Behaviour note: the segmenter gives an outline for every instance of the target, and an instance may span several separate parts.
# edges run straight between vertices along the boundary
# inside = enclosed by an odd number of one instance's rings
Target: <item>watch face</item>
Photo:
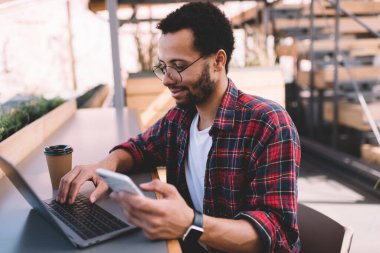
[[[202,228],[192,225],[189,229],[187,234],[184,237],[184,241],[189,242],[198,242],[199,239],[203,233],[203,228]]]

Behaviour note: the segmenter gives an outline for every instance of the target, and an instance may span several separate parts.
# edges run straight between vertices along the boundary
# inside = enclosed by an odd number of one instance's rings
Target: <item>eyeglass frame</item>
[[[155,71],[158,69],[160,69],[163,74],[163,79],[168,72],[167,71],[167,69],[168,67],[173,69],[179,74],[180,78],[180,83],[181,83],[183,78],[182,77],[181,73],[183,72],[194,64],[199,60],[204,57],[202,54],[201,56],[184,68],[180,70],[173,66],[169,66],[162,62],[166,71],[166,73],[163,70],[163,68],[159,68],[161,67],[158,65],[154,66],[152,70],[153,72],[159,80],[163,81],[156,73]]]

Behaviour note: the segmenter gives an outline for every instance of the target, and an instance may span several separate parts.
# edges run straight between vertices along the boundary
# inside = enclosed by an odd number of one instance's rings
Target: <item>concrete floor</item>
[[[322,169],[323,163],[313,158],[303,154],[301,165],[300,177],[298,182],[299,192],[299,202],[309,206],[332,218],[340,223],[353,229],[354,233],[350,253],[369,253],[380,252],[380,199],[373,196],[340,179],[339,177],[325,169]]]

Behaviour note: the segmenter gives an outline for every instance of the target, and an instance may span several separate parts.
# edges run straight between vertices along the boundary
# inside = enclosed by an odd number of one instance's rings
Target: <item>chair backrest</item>
[[[301,247],[301,253],[347,253],[349,252],[353,235],[353,231],[349,228],[342,225],[325,215],[311,208],[299,203],[298,206],[298,224],[300,233]]]

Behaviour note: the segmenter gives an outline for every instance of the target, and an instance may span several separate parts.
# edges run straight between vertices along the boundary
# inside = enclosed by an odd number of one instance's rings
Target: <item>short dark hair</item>
[[[223,49],[226,53],[227,57],[226,68],[226,72],[228,72],[228,65],[231,59],[232,52],[234,48],[234,40],[232,28],[230,23],[223,12],[217,7],[209,2],[205,3],[199,2],[193,2],[186,4],[172,12],[158,23],[157,28],[161,30],[163,34],[165,34],[179,31],[179,30],[188,28],[192,30],[194,37],[194,46],[202,55],[207,56],[217,52],[218,50]]]

